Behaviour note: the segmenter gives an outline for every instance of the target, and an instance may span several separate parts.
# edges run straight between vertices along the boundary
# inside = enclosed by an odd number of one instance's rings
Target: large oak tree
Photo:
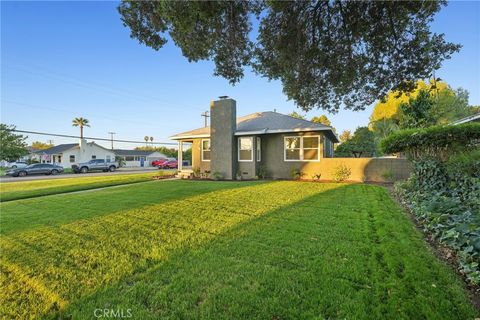
[[[415,80],[429,77],[444,59],[448,59],[461,46],[444,41],[444,34],[435,34],[430,31],[430,22],[446,1],[290,1],[124,1],[118,6],[124,25],[130,28],[132,37],[155,50],[162,48],[170,37],[189,61],[212,60],[215,64],[214,74],[225,78],[234,84],[242,79],[246,67],[250,67],[261,76],[282,81],[284,93],[306,112],[317,107],[332,112],[337,112],[342,104],[348,109],[363,110],[366,106],[383,97],[390,90],[411,91],[415,86]]]

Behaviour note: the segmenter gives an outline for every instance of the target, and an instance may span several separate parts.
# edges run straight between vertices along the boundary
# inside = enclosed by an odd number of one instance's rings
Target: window
[[[94,159],[92,160],[96,159],[96,155],[92,155],[91,159]]]
[[[70,163],[74,163],[75,161],[75,155],[70,155],[69,158]]]
[[[319,160],[319,145],[320,145],[318,136],[304,136],[303,139],[303,160],[315,160],[313,161]]]
[[[210,139],[205,139],[201,140],[201,147],[202,161],[210,161],[211,159],[211,150]]]
[[[300,149],[301,137],[286,137],[284,138],[285,148],[285,161],[288,161],[301,160],[300,155]]]
[[[238,161],[253,161],[253,138],[251,137],[240,137],[242,138],[238,138]]]
[[[320,136],[296,136],[294,137],[284,137],[284,161],[319,161],[320,151]]]
[[[134,161],[134,156],[126,156],[125,159],[125,161]]]
[[[106,162],[111,162],[111,157],[112,156],[108,155],[106,157]]]
[[[258,137],[256,139],[256,158],[257,162],[261,161],[261,139],[262,138]]]

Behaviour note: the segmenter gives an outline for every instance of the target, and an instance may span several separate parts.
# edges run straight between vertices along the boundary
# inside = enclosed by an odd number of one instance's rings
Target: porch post
[[[178,169],[180,172],[183,168],[183,141],[178,141],[178,158],[177,156],[178,164]]]

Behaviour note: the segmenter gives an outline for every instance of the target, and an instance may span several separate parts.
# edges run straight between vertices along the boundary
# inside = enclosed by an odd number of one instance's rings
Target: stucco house
[[[114,149],[113,152],[125,162],[125,167],[151,167],[152,161],[161,159],[165,159],[168,157],[163,154],[159,152],[155,151],[134,150]]]
[[[88,161],[92,159],[104,159],[108,162],[115,161],[115,153],[111,150],[105,148],[93,142],[88,142],[84,139],[81,139],[79,143],[67,144],[62,144],[43,150],[37,152],[40,158],[42,163],[54,163],[62,166],[66,168],[74,164]]]
[[[199,168],[201,173],[221,175],[224,179],[253,178],[261,171],[271,178],[291,178],[292,169],[303,170],[308,166],[310,171],[322,165],[322,159],[333,157],[334,143],[340,142],[331,127],[309,121],[296,118],[275,112],[259,112],[237,118],[236,113],[236,101],[227,97],[211,102],[211,126],[176,134],[170,138],[178,142],[178,161],[182,164],[183,143],[192,143],[192,168],[185,169],[179,166],[180,174],[189,174],[193,168]]]

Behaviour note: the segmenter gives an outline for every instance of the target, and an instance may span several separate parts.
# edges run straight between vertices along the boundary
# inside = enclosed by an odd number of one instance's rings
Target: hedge
[[[425,155],[429,156],[438,157],[445,159],[455,149],[459,147],[463,150],[471,149],[479,145],[480,141],[480,123],[469,123],[467,124],[457,125],[435,126],[427,128],[402,130],[395,133],[382,140],[380,145],[383,152],[388,154],[401,152],[405,152],[415,159]]]

